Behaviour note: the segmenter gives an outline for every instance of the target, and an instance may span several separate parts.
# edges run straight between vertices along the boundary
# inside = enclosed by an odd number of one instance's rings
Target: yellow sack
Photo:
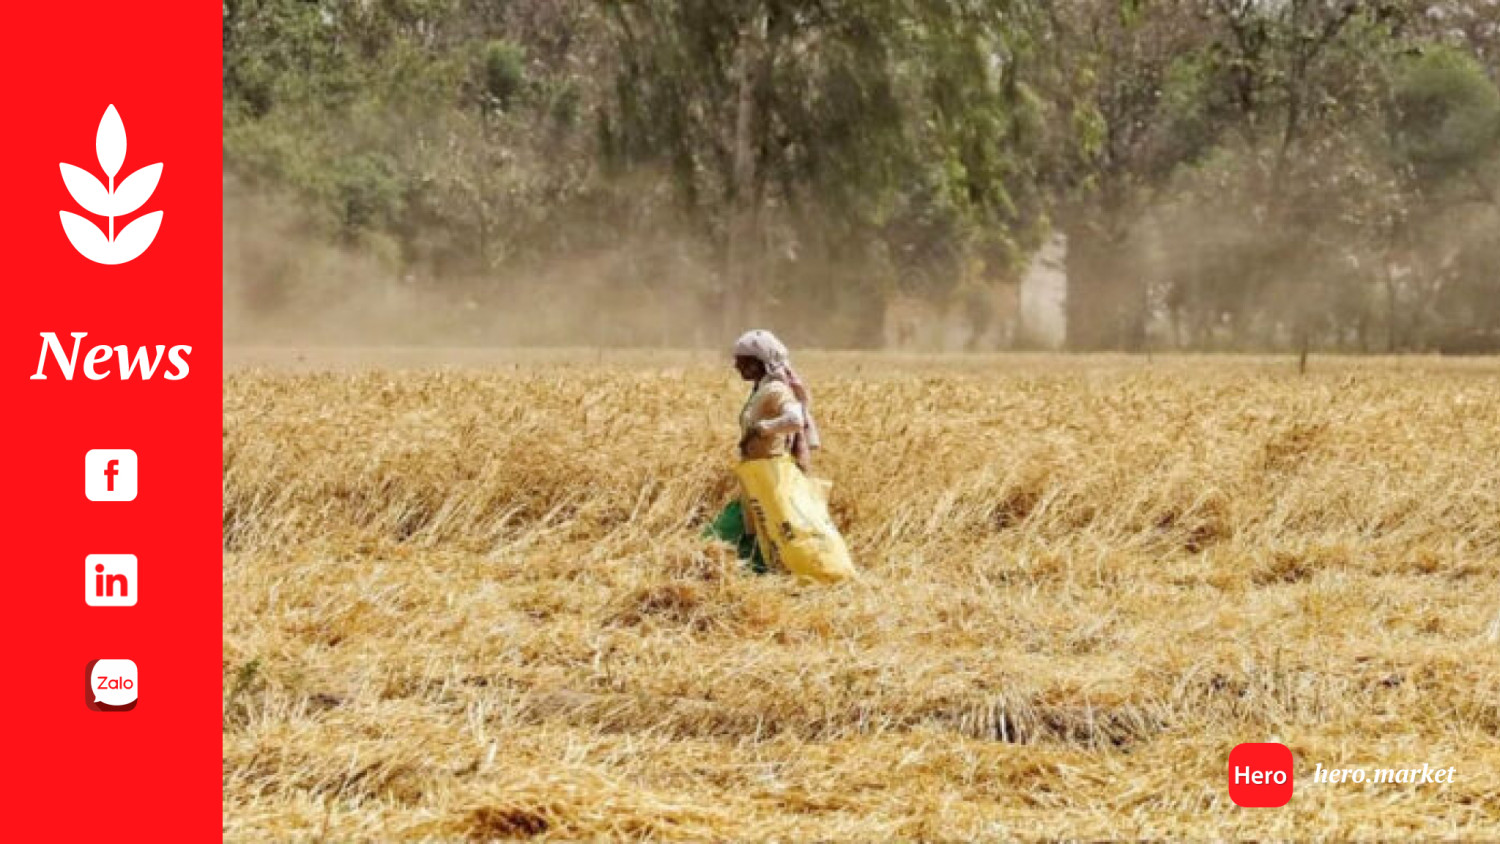
[[[824,582],[836,582],[853,577],[855,573],[845,542],[829,516],[826,501],[826,486],[805,476],[790,457],[741,461],[735,470],[742,487],[746,509],[754,523],[757,540],[762,555],[774,568],[778,566],[796,575]]]

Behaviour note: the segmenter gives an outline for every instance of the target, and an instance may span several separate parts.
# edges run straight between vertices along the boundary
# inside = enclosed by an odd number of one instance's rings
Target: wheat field
[[[743,390],[723,356],[677,353],[250,353],[230,354],[224,394],[224,827],[227,841],[800,840],[1255,837],[1500,838],[1500,361],[1419,359],[1316,359],[1305,377],[1285,358],[800,355],[825,435],[816,473],[834,480],[832,506],[862,575],[832,589],[750,574],[698,530],[732,493],[730,469]],[[1238,809],[1226,796],[1226,755],[1237,742],[1284,741],[1296,755],[1297,793],[1284,809]],[[1455,767],[1452,785],[1313,784],[1313,767],[1422,767]]]

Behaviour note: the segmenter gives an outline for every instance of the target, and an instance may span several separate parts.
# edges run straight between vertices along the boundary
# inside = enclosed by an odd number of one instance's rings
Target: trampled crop
[[[802,356],[826,438],[817,469],[834,480],[833,505],[863,576],[831,589],[749,574],[697,531],[732,491],[729,470],[742,387],[719,357],[639,354],[433,358],[416,368],[236,369],[225,380],[225,827],[228,840],[485,840],[529,837],[754,840],[1076,837],[1497,836],[1500,749],[1500,371],[1494,362],[1320,361],[1304,379],[1284,360],[1024,357],[926,359],[879,355]],[[1237,809],[1225,795],[1225,756],[1238,742],[1282,741],[1297,755],[1298,791],[1283,809]],[[1321,785],[1303,769],[1455,767],[1454,782],[1435,787]]]

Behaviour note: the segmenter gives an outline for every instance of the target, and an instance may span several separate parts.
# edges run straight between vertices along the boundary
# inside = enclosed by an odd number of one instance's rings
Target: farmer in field
[[[723,512],[710,529],[715,536],[735,542],[757,571],[783,570],[808,579],[830,582],[846,579],[854,574],[845,543],[827,514],[826,485],[809,477],[811,452],[820,447],[819,433],[812,417],[808,390],[791,365],[787,348],[771,332],[757,329],[743,334],[734,346],[734,365],[743,379],[754,384],[750,395],[740,414],[739,464],[735,471],[741,482],[741,497]]]

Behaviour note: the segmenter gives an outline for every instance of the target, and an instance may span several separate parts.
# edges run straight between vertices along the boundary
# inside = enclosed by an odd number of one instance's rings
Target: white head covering
[[[804,430],[793,438],[792,447],[793,453],[800,459],[806,459],[808,449],[820,449],[821,443],[819,433],[811,412],[810,393],[791,365],[787,348],[771,331],[756,329],[745,333],[735,342],[734,355],[759,359],[766,368],[768,377],[782,381],[789,386],[803,407]]]

